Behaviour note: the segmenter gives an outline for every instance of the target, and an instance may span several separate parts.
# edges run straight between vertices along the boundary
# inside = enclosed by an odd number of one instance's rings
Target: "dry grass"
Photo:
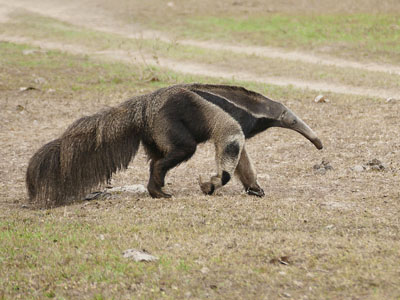
[[[145,3],[139,0],[118,0],[118,5],[113,5],[105,0],[97,0],[98,8],[105,8],[108,12],[113,13],[119,16],[130,13],[132,20],[143,19],[149,20],[154,18],[154,22],[160,22],[156,19],[166,19],[173,20],[177,13],[179,16],[196,15],[200,15],[219,16],[223,15],[232,16],[241,16],[246,15],[251,16],[270,15],[276,13],[295,15],[336,14],[355,14],[364,13],[387,14],[394,14],[400,12],[400,4],[395,0],[384,0],[386,1],[372,0],[342,1],[326,0],[317,1],[311,0],[303,0],[299,1],[295,0],[282,1],[276,0],[264,1],[260,0],[250,1],[222,0],[217,2],[205,1],[200,2],[195,0],[177,0],[171,1],[172,5],[167,2],[161,3],[157,0],[150,0]]]
[[[0,43],[0,127],[0,160],[0,299],[114,299],[202,298],[249,299],[400,299],[400,270],[397,263],[400,258],[399,212],[400,208],[399,174],[400,138],[398,134],[400,103],[331,94],[329,103],[319,104],[313,102],[314,92],[246,84],[251,88],[279,99],[299,115],[317,132],[326,147],[321,153],[299,134],[281,129],[273,129],[249,141],[248,148],[259,175],[259,181],[268,195],[262,199],[244,196],[236,179],[212,197],[202,196],[197,183],[198,174],[209,175],[214,171],[213,150],[209,144],[200,146],[195,156],[187,163],[173,170],[167,177],[167,189],[176,196],[169,200],[154,200],[145,195],[116,195],[111,199],[80,203],[52,210],[38,211],[22,208],[25,201],[24,174],[29,157],[44,143],[56,137],[74,120],[84,114],[90,114],[107,105],[114,105],[134,94],[141,93],[178,81],[206,80],[173,75],[168,77],[158,74],[161,82],[147,82],[134,74],[141,74],[139,67],[97,62],[84,57],[70,56],[57,52],[22,54],[24,47]],[[142,150],[128,170],[115,176],[113,185],[147,184],[148,166]],[[144,249],[161,258],[157,263],[135,263],[122,257],[122,251],[128,248]],[[384,171],[354,172],[351,168],[374,159],[379,159],[387,166]],[[323,159],[328,160],[334,169],[324,175],[316,174],[312,167]],[[18,87],[34,85],[41,90],[20,92]],[[34,82],[39,77],[45,78],[46,83]]]

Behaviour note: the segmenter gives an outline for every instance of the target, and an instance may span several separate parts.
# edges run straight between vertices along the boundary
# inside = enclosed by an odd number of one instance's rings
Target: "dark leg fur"
[[[172,196],[171,195],[162,191],[162,187],[164,186],[164,179],[161,180],[160,177],[158,170],[154,171],[156,162],[157,162],[161,161],[159,160],[155,162],[153,159],[150,164],[150,176],[147,188],[150,195],[154,198],[169,198]]]

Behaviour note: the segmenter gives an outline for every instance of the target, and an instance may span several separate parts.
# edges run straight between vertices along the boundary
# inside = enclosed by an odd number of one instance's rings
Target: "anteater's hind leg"
[[[253,166],[249,157],[246,151],[245,147],[243,147],[240,158],[235,173],[239,178],[243,185],[247,194],[262,197],[265,195],[263,189],[258,185],[257,180],[257,176]]]
[[[152,160],[150,163],[150,176],[147,188],[148,188],[148,191],[153,198],[169,198],[172,196],[171,195],[162,191],[162,187],[164,186],[164,179],[160,179],[160,176],[158,171],[154,172],[154,169],[155,163],[160,160]]]
[[[225,127],[226,132],[222,135],[220,135],[214,140],[215,144],[216,152],[217,174],[216,176],[212,176],[209,182],[200,182],[200,186],[203,193],[210,195],[214,193],[214,191],[228,183],[234,173],[234,172],[239,160],[244,143],[245,138],[238,124],[235,124],[232,131],[230,133],[229,127]]]
[[[148,191],[153,198],[168,198],[172,196],[162,191],[162,188],[165,184],[165,177],[168,171],[183,162],[187,160],[195,153],[197,144],[187,129],[180,123],[172,124],[168,129],[168,135],[164,135],[160,143],[159,147],[163,154],[159,156],[154,156],[150,164],[150,177],[148,185]]]

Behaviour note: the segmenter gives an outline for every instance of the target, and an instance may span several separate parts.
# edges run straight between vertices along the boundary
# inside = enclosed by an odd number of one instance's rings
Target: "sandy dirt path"
[[[181,63],[177,61],[161,58],[154,59],[152,56],[146,56],[145,54],[136,52],[118,50],[98,51],[94,52],[90,49],[84,47],[62,43],[43,41],[39,41],[24,37],[15,37],[0,35],[0,40],[16,43],[24,43],[33,45],[44,49],[59,50],[75,54],[90,55],[99,59],[116,60],[128,63],[135,63],[138,57],[143,57],[148,65],[156,65],[173,70],[173,71],[196,75],[212,77],[220,77],[228,79],[234,79],[244,81],[249,81],[270,84],[280,86],[293,86],[299,88],[320,91],[329,91],[337,93],[376,97],[379,98],[393,98],[397,95],[395,91],[389,91],[381,89],[365,88],[359,88],[351,86],[331,84],[320,82],[310,82],[292,78],[287,78],[268,76],[261,76],[253,74],[249,72],[240,71],[224,70],[215,66],[196,63]]]
[[[121,35],[128,38],[134,38],[157,39],[168,42],[177,42],[160,32],[144,30],[135,25],[122,23],[112,18],[110,14],[99,7],[94,6],[92,1],[80,2],[70,1],[61,5],[55,1],[39,0],[34,3],[24,0],[14,0],[12,4],[5,0],[0,0],[0,21],[8,21],[11,13],[22,9],[51,17],[77,25],[84,26],[88,28]],[[290,85],[300,88],[305,88],[320,91],[329,91],[337,93],[362,95],[383,98],[399,98],[400,91],[369,88],[363,88],[346,85],[333,84],[326,82],[316,82],[284,77],[260,76],[247,71],[237,70],[224,70],[211,65],[195,63],[180,62],[160,57],[157,61],[150,57],[146,57],[147,64],[155,64],[179,72],[197,75],[258,82],[267,83],[282,86]],[[179,40],[179,44],[190,45],[215,50],[226,50],[237,53],[252,54],[262,57],[277,58],[293,61],[298,61],[325,66],[334,66],[389,73],[400,74],[400,67],[396,66],[380,65],[372,63],[368,64],[334,58],[321,57],[301,52],[288,51],[271,47],[241,46],[190,40]],[[42,41],[30,41],[26,39],[2,35],[1,40],[15,42],[27,42],[46,49],[58,49],[74,53],[92,54],[91,50],[71,45],[64,45]],[[95,55],[109,59],[117,59],[132,62],[132,53],[124,53],[120,51],[108,51],[101,53],[97,52]]]

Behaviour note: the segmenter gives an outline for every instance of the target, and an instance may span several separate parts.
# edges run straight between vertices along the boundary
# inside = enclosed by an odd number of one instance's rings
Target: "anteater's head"
[[[241,123],[243,129],[247,115],[247,120],[256,119],[260,122],[254,122],[260,126],[256,126],[250,133],[250,137],[270,127],[281,127],[291,129],[300,133],[308,139],[319,149],[323,148],[322,143],[309,126],[284,105],[255,92],[247,90],[242,87],[215,85],[192,84],[190,85],[184,85],[184,87],[196,93],[204,99],[222,108]]]

